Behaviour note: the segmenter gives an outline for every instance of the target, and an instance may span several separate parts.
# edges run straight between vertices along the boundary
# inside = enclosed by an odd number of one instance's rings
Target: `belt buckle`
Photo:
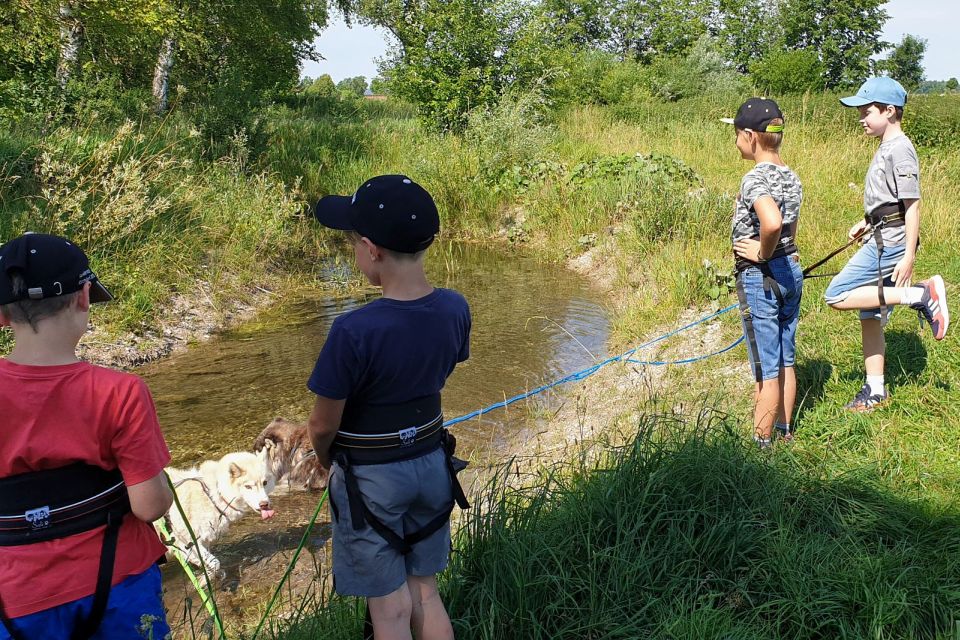
[[[417,427],[409,427],[411,428],[404,429],[398,432],[401,447],[407,447],[412,445],[415,443],[417,431]]]

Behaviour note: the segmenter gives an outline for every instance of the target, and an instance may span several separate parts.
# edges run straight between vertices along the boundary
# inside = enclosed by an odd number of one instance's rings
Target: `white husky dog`
[[[184,551],[189,562],[198,566],[200,556],[207,568],[214,572],[220,571],[220,561],[206,548],[228,529],[230,523],[240,518],[248,509],[260,512],[262,519],[273,517],[268,496],[275,486],[276,480],[268,465],[269,450],[265,448],[258,454],[243,452],[230,453],[216,461],[205,461],[200,466],[185,470],[167,469],[176,490],[179,501],[199,543],[194,546],[179,510],[174,505],[166,517],[174,546]]]

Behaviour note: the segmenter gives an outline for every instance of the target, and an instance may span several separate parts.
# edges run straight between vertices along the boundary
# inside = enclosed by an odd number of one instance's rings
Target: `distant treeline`
[[[463,129],[472,110],[492,107],[507,93],[535,91],[549,107],[571,103],[620,101],[626,91],[671,101],[718,89],[736,91],[746,86],[776,94],[854,87],[871,73],[891,73],[912,90],[921,86],[924,41],[908,35],[896,47],[882,40],[885,0],[435,0],[65,0],[9,0],[0,6],[0,117],[15,119],[93,111],[103,118],[147,111],[163,114],[175,105],[193,111],[200,131],[216,138],[250,126],[258,107],[297,90],[300,62],[317,56],[311,45],[335,10],[353,22],[375,25],[391,32],[394,42],[375,81],[376,91],[389,93],[415,105],[426,124],[437,129]],[[336,88],[330,80],[298,86],[300,91],[322,95],[362,94],[367,80],[353,77]]]

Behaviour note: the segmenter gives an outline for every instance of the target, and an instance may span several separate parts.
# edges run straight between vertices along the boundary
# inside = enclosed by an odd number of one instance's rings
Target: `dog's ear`
[[[235,463],[230,463],[229,470],[230,476],[233,480],[243,475],[243,469]]]

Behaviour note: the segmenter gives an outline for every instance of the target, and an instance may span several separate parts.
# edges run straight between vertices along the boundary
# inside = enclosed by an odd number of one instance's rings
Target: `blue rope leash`
[[[560,379],[464,415],[444,421],[444,426],[448,427],[472,419],[499,408],[504,408],[518,401],[537,395],[560,385],[585,379],[611,363],[622,361],[638,364],[661,366],[661,365],[686,364],[706,359],[733,349],[744,340],[742,336],[730,345],[718,351],[697,357],[671,361],[644,361],[634,360],[629,357],[638,351],[653,345],[691,328],[709,321],[738,307],[735,303],[679,328],[671,331],[629,350]]]

